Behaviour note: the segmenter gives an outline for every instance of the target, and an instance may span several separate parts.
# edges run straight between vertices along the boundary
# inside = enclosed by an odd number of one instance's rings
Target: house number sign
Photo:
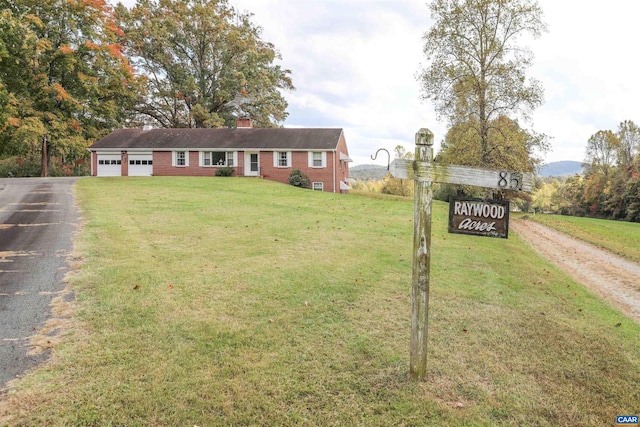
[[[531,192],[533,184],[533,174],[529,173],[490,170],[452,165],[440,165],[433,162],[433,133],[427,129],[420,129],[416,134],[415,160],[397,159],[392,162],[389,169],[394,178],[414,179],[414,222],[413,253],[411,333],[410,354],[410,375],[420,380],[426,380],[428,301],[430,279],[431,237],[431,205],[433,193],[432,183],[462,184],[502,190],[506,189]],[[465,231],[481,232],[494,237],[507,237],[508,225],[508,206],[499,201],[482,201],[457,199],[452,207],[461,221],[452,223],[458,232]]]

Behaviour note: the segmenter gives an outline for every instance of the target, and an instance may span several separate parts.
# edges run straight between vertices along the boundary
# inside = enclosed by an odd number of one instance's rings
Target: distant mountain
[[[582,163],[577,161],[557,161],[542,166],[539,176],[542,177],[559,177],[570,176],[582,173],[583,170]],[[358,165],[349,168],[349,174],[351,178],[362,181],[371,180],[381,180],[388,172],[386,167],[378,165],[367,164],[365,165]]]
[[[541,167],[540,176],[543,177],[556,177],[571,176],[577,174],[581,174],[583,171],[582,162],[574,161],[559,161],[555,162],[551,162]]]
[[[388,172],[386,167],[378,165],[373,165],[369,164],[367,165],[360,165],[354,166],[349,168],[349,174],[350,178],[363,181],[372,180],[381,180]]]

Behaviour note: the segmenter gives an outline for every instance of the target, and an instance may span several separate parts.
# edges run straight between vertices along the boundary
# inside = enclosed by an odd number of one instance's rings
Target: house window
[[[275,152],[274,155],[274,166],[277,167],[291,167],[291,152]]]
[[[184,166],[188,166],[188,159],[187,152],[185,151],[174,151],[173,154],[173,166],[184,167]]]
[[[326,152],[309,152],[308,162],[308,166],[311,168],[322,168],[326,167]]]
[[[208,151],[206,152],[201,152],[201,166],[225,166],[232,167],[235,165],[234,158],[234,152],[226,152]]]
[[[312,189],[315,191],[324,191],[323,184],[323,182],[313,182],[312,185]]]

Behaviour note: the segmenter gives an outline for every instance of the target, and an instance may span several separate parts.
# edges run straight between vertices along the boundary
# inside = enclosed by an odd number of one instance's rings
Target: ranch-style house
[[[91,154],[91,176],[214,176],[220,168],[231,168],[234,176],[258,177],[288,183],[291,172],[296,169],[308,176],[312,189],[337,193],[349,191],[349,157],[343,130],[338,128],[253,128],[251,119],[239,118],[237,128],[226,128],[142,129],[119,129],[99,140],[89,147]]]

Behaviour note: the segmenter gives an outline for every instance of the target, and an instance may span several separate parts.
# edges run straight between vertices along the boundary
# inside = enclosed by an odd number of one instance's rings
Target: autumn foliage
[[[258,126],[276,126],[285,119],[287,103],[279,90],[293,89],[289,72],[272,63],[280,56],[273,46],[260,39],[261,30],[250,21],[250,14],[239,14],[224,0],[141,0],[130,10],[121,5],[114,9],[106,0],[14,0],[0,10],[0,159],[18,158],[36,161],[41,155],[45,134],[51,159],[70,165],[88,156],[87,146],[119,127],[135,127],[147,124],[164,127],[210,127],[235,124],[233,119],[239,112],[251,115]]]

